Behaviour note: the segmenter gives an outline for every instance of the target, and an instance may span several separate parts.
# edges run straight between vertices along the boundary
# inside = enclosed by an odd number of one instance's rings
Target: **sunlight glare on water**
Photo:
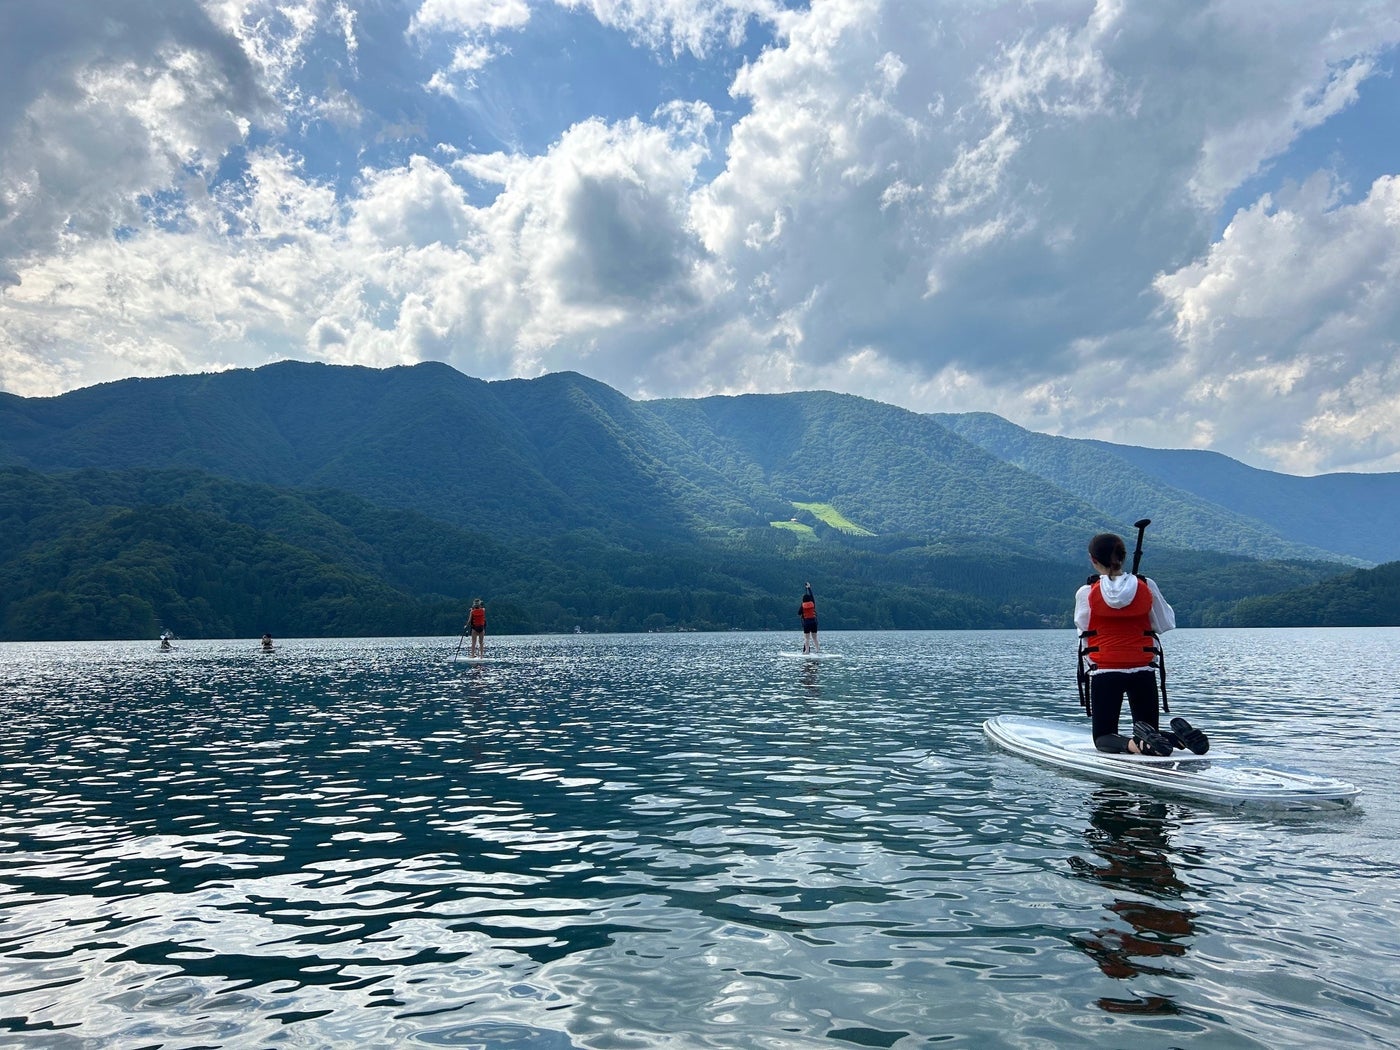
[[[994,714],[1022,713],[1084,724],[1075,699],[1071,632],[827,633],[824,662],[793,659],[793,635],[745,634],[491,638],[488,663],[454,663],[455,639],[292,640],[265,654],[252,642],[96,643],[0,645],[0,978],[0,1033],[28,1047],[425,1045],[490,1048],[1057,1046],[1396,1046],[1400,1022],[1397,791],[1389,764],[1374,761],[1397,711],[1400,630],[1174,632],[1169,638],[1172,705],[1236,752],[1353,781],[1364,789],[1358,805],[1303,814],[1228,808],[1080,779],[989,747],[980,723]]]

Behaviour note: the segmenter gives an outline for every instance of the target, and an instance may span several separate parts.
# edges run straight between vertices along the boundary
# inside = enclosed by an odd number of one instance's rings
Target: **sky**
[[[122,378],[212,371],[293,359],[385,367],[434,359],[486,380],[577,370],[636,399],[819,389],[841,391],[923,412],[994,412],[1030,430],[1155,447],[1212,449],[1256,467],[1301,475],[1400,468],[1400,0],[959,0],[0,0],[0,391],[35,398]]]

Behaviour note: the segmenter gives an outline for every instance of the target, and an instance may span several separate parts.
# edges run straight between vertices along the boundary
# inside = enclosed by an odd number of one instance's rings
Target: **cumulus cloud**
[[[1230,453],[1300,469],[1386,461],[1372,445],[1356,456],[1313,426],[1297,429],[1298,414],[1325,396],[1328,370],[1314,365],[1292,404],[1254,412],[1259,386],[1284,383],[1289,369],[1220,374],[1219,348],[1200,349],[1170,312],[1195,307],[1166,275],[1194,257],[1230,273],[1226,241],[1211,247],[1217,204],[1313,126],[1347,104],[1376,52],[1397,40],[1394,14],[1368,9],[1339,25],[1329,11],[1259,9],[1248,4],[1043,4],[1010,35],[997,31],[1011,4],[969,9],[843,0],[814,7],[783,47],[766,53],[735,85],[754,105],[734,131],[727,168],[700,196],[706,242],[784,325],[794,356],[845,390],[856,386],[905,404],[954,410],[984,406],[1050,429],[1180,445],[1210,440]],[[1313,356],[1304,339],[1328,304],[1276,282],[1275,319],[1289,363]],[[1329,285],[1356,296],[1363,274],[1319,263],[1299,278],[1326,300]],[[1330,346],[1326,359],[1349,358],[1348,373],[1389,357],[1390,347],[1365,340]],[[1238,349],[1262,335],[1225,319],[1242,304],[1214,301],[1209,323]],[[1397,242],[1376,208],[1355,219],[1387,266]],[[1320,241],[1329,239],[1340,216],[1322,200],[1293,219]],[[1388,288],[1368,280],[1362,295],[1382,317],[1390,311]],[[1246,296],[1280,274],[1256,272],[1238,285]],[[1263,270],[1275,246],[1255,244],[1244,250]],[[1292,428],[1297,448],[1259,436]],[[1358,321],[1345,301],[1334,320]],[[1147,417],[1125,434],[1125,418]]]
[[[34,341],[46,327],[87,343],[100,336],[115,374],[189,370],[197,364],[186,356],[140,356],[133,350],[140,331],[160,331],[165,348],[202,345],[219,364],[257,364],[288,351],[331,360],[382,365],[432,358],[453,361],[469,371],[511,375],[568,367],[612,326],[641,318],[652,325],[705,299],[706,255],[688,224],[687,196],[706,148],[703,133],[710,119],[703,108],[676,111],[663,123],[590,121],[573,127],[545,157],[466,156],[454,168],[501,180],[500,191],[489,206],[474,207],[448,167],[418,155],[401,168],[365,171],[348,201],[273,150],[253,153],[240,183],[226,186],[178,236],[151,228],[126,239],[94,241],[31,271],[15,297],[5,335],[11,345]],[[52,375],[6,375],[11,386]],[[232,253],[225,230],[240,230]]]
[[[751,20],[779,24],[787,19],[786,5],[775,0],[554,0],[559,6],[573,10],[587,10],[601,23],[625,32],[651,47],[666,49],[674,53],[687,52],[702,57],[717,45],[736,45],[741,41]]]
[[[267,108],[268,101],[243,50],[195,4],[170,5],[150,0],[76,0],[61,4],[7,4],[0,13],[0,64],[7,72],[0,80],[0,270],[13,285],[25,261],[57,251],[76,239],[110,236],[115,227],[145,222],[143,197],[178,188],[185,177],[205,174]]]
[[[1237,214],[1218,242],[1198,261],[1158,280],[1157,288],[1171,309],[1185,373],[1197,376],[1187,393],[1204,413],[1232,416],[1234,426],[1250,435],[1250,452],[1301,473],[1349,467],[1361,463],[1400,464],[1392,433],[1397,416],[1396,358],[1400,340],[1400,296],[1394,292],[1400,272],[1400,178],[1377,179],[1364,199],[1353,205],[1337,205],[1330,180],[1320,174],[1276,201],[1270,195]]]
[[[496,31],[521,27],[529,21],[530,9],[525,0],[424,0],[410,21],[410,33],[425,33],[441,30],[468,31]]]
[[[476,287],[472,304],[456,308],[470,333],[452,360],[467,365],[476,346],[511,353],[515,369],[522,374],[579,366],[579,356],[609,355],[595,346],[618,330],[655,325],[703,300],[707,258],[689,225],[685,202],[706,148],[702,137],[709,118],[703,109],[683,113],[659,126],[633,119],[612,125],[590,120],[571,128],[547,154],[538,158],[491,156],[462,158],[456,166],[477,176],[500,179],[500,192],[491,205],[478,212]]]
[[[16,72],[0,93],[0,387],[41,394],[101,378],[257,363],[288,355],[379,365],[436,357],[488,378],[576,367],[637,397],[827,387],[933,411],[994,410],[1028,427],[1150,444],[1211,446],[1253,462],[1297,471],[1396,468],[1400,376],[1392,362],[1399,300],[1396,173],[1350,189],[1325,170],[1271,179],[1303,135],[1343,116],[1393,59],[1400,19],[1391,4],[1259,5],[1249,0],[1065,0],[965,3],[913,0],[422,0],[397,15],[346,0],[216,0],[173,6],[151,0],[74,0],[54,12],[1,10],[0,54]],[[647,50],[659,76],[768,37],[739,68],[725,112],[686,94],[679,75],[669,103],[549,129],[537,151],[479,152],[471,121],[516,99],[478,99],[473,77],[512,46],[564,23],[543,13],[589,18]],[[517,109],[558,89],[545,68]],[[389,133],[433,125],[432,140]]]

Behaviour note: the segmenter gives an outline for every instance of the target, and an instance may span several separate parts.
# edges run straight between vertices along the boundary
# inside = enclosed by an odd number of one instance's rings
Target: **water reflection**
[[[1305,745],[1316,764],[1366,783],[1368,806],[1336,823],[1210,813],[1133,792],[1103,791],[986,746],[980,719],[1006,708],[1063,716],[1065,632],[843,635],[841,659],[798,662],[786,634],[496,639],[489,665],[453,664],[457,640],[288,640],[268,655],[239,644],[186,642],[172,655],[133,645],[0,647],[0,905],[0,1041],[33,1046],[457,1046],[571,1049],[965,1045],[999,1047],[1160,1045],[1163,1034],[1212,1046],[1393,1045],[1400,1022],[1394,987],[1397,794],[1357,738],[1400,715],[1388,693],[1341,705],[1292,743],[1276,727],[1299,724],[1292,692],[1252,705],[1248,733],[1274,732],[1283,756]],[[1349,698],[1350,683],[1400,675],[1398,633],[1340,661],[1300,648],[1311,692]],[[1208,892],[1209,922],[1187,906]]]
[[[1068,863],[1076,875],[1112,890],[1114,898],[1107,908],[1121,923],[1071,937],[1072,941],[1092,958],[1106,976],[1123,981],[1145,976],[1180,977],[1184,975],[1169,962],[1184,957],[1195,935],[1195,913],[1182,902],[1194,889],[1181,879],[1172,860],[1168,833],[1172,826],[1168,804],[1112,790],[1096,792],[1090,824],[1083,834],[1098,860],[1074,854]],[[1101,997],[1096,1004],[1106,1012],[1121,1014],[1173,1015],[1179,1012],[1173,996],[1137,995],[1127,998]]]

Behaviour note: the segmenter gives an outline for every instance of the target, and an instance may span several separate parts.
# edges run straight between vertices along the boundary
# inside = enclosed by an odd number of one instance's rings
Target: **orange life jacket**
[[[474,629],[480,629],[485,627],[485,611],[484,607],[473,607],[470,613],[470,626]]]
[[[1100,582],[1091,585],[1088,597],[1090,613],[1085,652],[1096,669],[1124,669],[1150,666],[1158,650],[1150,624],[1150,615],[1154,598],[1150,588],[1141,582],[1132,600],[1125,607],[1112,608],[1102,596]]]
[[[800,609],[800,615],[803,620],[816,619],[816,610],[815,601],[808,599],[804,599],[801,604]]]

